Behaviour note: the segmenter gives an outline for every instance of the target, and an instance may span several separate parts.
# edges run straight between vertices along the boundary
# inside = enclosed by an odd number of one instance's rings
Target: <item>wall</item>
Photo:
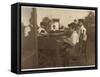
[[[87,16],[90,11],[91,10],[79,10],[75,9],[77,10],[71,9],[64,9],[50,8],[36,7],[34,8],[37,8],[37,25],[40,26],[40,23],[44,17],[49,17],[50,19],[55,18],[60,19],[60,23],[63,25],[67,27],[69,23],[73,22],[75,20],[73,19],[78,19],[83,18],[83,19]],[[26,26],[30,24],[29,20],[31,15],[32,9],[32,7],[27,7],[23,6],[22,9],[22,15],[21,13],[22,17],[22,24],[23,22],[25,26]]]
[[[84,10],[79,11],[81,10],[66,9],[62,9],[52,8],[37,8],[37,15],[38,25],[40,25],[41,20],[42,22],[43,17],[49,17],[50,19],[55,18],[60,19],[60,23],[65,26],[67,27],[69,23],[73,22],[75,20],[73,19],[78,19],[83,18],[88,15],[89,9],[88,11],[86,10],[82,11]]]

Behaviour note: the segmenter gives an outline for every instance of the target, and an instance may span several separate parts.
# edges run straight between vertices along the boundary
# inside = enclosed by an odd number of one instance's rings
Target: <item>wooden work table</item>
[[[63,38],[61,37],[66,36],[64,34],[60,34],[54,33],[56,34],[51,34],[44,36],[39,36],[38,39],[38,49],[39,59],[38,57],[40,67],[59,67],[57,66],[61,67],[62,65],[62,60],[63,62],[61,52],[63,52],[65,51],[62,51],[63,41],[62,42]],[[67,59],[66,60],[67,62]]]

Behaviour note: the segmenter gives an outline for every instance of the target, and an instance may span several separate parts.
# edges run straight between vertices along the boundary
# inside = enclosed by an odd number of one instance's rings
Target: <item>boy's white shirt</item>
[[[30,31],[31,31],[31,28],[28,26],[26,26],[24,32],[24,36],[27,37],[28,36]]]
[[[86,28],[82,25],[79,30],[79,37],[82,32],[83,34],[83,40],[86,41],[87,39]],[[83,32],[84,30],[84,34]]]
[[[79,43],[79,39],[81,32],[82,34],[84,30],[84,34],[83,39],[84,40],[86,41],[87,37],[86,32],[86,28],[82,25],[79,30],[79,33],[76,32],[78,31],[73,31],[73,32],[70,38],[69,38],[73,45],[77,45],[75,44]]]
[[[42,30],[47,34],[46,30],[44,28],[40,27],[38,30],[38,33],[41,33]]]
[[[56,31],[59,30],[59,23],[55,23],[51,25],[51,29],[52,31]],[[53,25],[55,25],[55,29],[54,30]]]
[[[79,36],[77,32],[75,31],[73,31],[72,36],[71,34],[70,40],[74,46],[75,45],[79,42]]]

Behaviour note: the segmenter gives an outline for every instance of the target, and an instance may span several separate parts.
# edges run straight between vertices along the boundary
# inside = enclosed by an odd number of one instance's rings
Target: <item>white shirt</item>
[[[24,32],[24,36],[27,37],[28,36],[30,31],[31,31],[31,28],[28,26],[26,26]]]
[[[59,29],[59,23],[53,23],[51,26],[51,30],[54,31],[60,30]],[[55,25],[55,28],[52,27]]]
[[[87,41],[86,40],[87,38],[86,29],[83,25],[82,25],[79,30],[79,37],[82,32],[83,36],[83,40]]]
[[[70,40],[74,46],[75,45],[79,42],[79,36],[77,32],[75,31],[73,31],[72,36],[71,34]]]
[[[46,30],[44,28],[40,27],[39,26],[38,33],[43,34],[40,32],[44,31],[43,35],[44,34],[47,34]]]

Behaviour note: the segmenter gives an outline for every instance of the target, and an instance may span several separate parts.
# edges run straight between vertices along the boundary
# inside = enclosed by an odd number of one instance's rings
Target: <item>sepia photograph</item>
[[[55,69],[74,68],[95,67],[96,65],[96,42],[96,27],[97,25],[95,24],[96,20],[96,14],[95,10],[91,9],[81,9],[63,8],[59,8],[51,7],[53,8],[47,7],[25,6],[21,6],[21,71],[36,70]]]

